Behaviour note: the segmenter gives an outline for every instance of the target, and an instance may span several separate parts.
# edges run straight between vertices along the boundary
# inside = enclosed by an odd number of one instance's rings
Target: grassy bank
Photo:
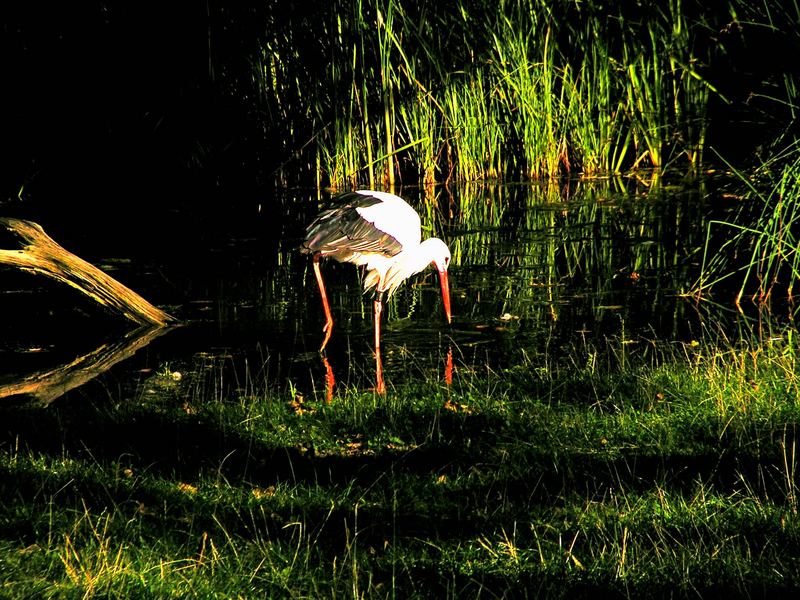
[[[796,341],[791,334],[774,333],[763,341],[721,348],[701,341],[658,353],[658,360],[599,360],[589,347],[554,365],[532,360],[501,374],[459,372],[450,388],[431,382],[392,389],[384,399],[355,389],[341,390],[329,405],[315,393],[269,390],[262,381],[229,378],[207,364],[178,380],[167,370],[146,382],[133,398],[103,402],[73,398],[45,412],[4,412],[1,431],[0,577],[4,597],[342,597],[448,597],[516,595],[576,596],[598,589],[622,596],[692,595],[713,590],[739,596],[795,587],[800,583],[800,521],[797,514],[797,426],[799,418]]]

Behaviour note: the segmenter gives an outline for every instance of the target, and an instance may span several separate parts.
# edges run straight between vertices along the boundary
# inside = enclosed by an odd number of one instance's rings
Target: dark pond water
[[[402,193],[421,213],[425,234],[443,238],[451,248],[452,325],[445,324],[436,274],[429,270],[407,282],[391,300],[384,314],[383,345],[385,376],[389,388],[415,380],[443,379],[448,353],[454,358],[454,379],[489,368],[498,372],[521,363],[545,367],[569,355],[574,347],[591,347],[601,354],[626,346],[628,352],[649,353],[661,346],[684,343],[702,336],[712,318],[717,328],[725,313],[710,316],[685,294],[697,277],[710,206],[705,185],[651,187],[633,180],[574,183],[558,187],[533,185],[475,186],[452,191],[440,189],[425,199],[415,188]],[[295,388],[306,394],[322,393],[327,368],[317,350],[322,339],[323,312],[308,258],[295,251],[305,226],[320,205],[316,192],[298,191],[255,197],[213,210],[188,208],[99,223],[71,213],[38,217],[47,231],[66,248],[109,271],[115,277],[180,318],[186,324],[157,337],[58,401],[64,402],[90,394],[115,398],[140,395],[153,372],[215,371],[202,385],[218,386],[224,394],[247,388]],[[65,364],[123,336],[131,327],[103,315],[75,293],[24,274],[3,273],[0,385]],[[352,266],[328,262],[323,266],[336,325],[325,355],[339,386],[371,387],[374,383],[371,302],[361,292],[359,271]]]

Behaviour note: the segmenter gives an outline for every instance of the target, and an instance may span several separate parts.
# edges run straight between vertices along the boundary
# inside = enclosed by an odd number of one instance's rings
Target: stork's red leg
[[[385,394],[385,385],[383,377],[380,349],[380,325],[382,306],[381,295],[376,294],[376,298],[373,303],[374,309],[374,321],[375,343],[376,371],[376,384],[375,391],[380,394]]]
[[[326,318],[326,323],[323,328],[323,330],[326,334],[324,339],[320,348],[320,352],[324,350],[331,336],[333,325],[333,320],[327,297],[325,288],[320,269],[320,255],[314,255],[313,260],[313,267],[320,293]]]

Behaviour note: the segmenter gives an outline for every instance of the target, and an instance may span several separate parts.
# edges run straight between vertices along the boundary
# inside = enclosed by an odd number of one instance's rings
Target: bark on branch
[[[0,218],[0,226],[13,234],[20,243],[19,249],[0,249],[0,264],[49,277],[73,287],[108,309],[122,315],[140,325],[166,326],[177,322],[175,318],[153,305],[136,293],[93,265],[64,249],[45,233],[41,226],[33,222],[11,218]]]

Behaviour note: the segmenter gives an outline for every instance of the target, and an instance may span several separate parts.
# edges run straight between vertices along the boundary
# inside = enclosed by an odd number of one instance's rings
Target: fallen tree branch
[[[5,265],[49,277],[73,287],[108,309],[122,315],[140,325],[166,326],[177,322],[175,318],[153,305],[136,293],[93,265],[64,249],[45,233],[41,226],[33,222],[11,218],[0,218],[0,226],[12,233],[20,242],[20,249],[0,249],[0,266]]]

